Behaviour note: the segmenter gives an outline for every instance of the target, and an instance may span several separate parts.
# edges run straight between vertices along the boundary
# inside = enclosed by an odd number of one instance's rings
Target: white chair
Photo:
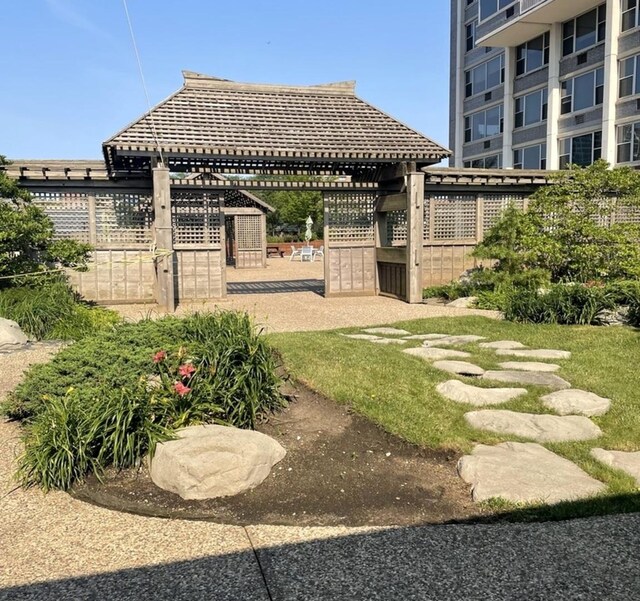
[[[301,261],[309,260],[311,263],[314,259],[313,247],[309,246],[303,246],[301,250],[301,254],[300,255]]]
[[[301,255],[302,257],[302,252],[300,249],[296,249],[296,247],[292,245],[291,248],[291,252],[290,261],[294,261],[294,257],[300,257],[302,261]]]
[[[318,248],[319,249],[314,249],[313,253],[314,259],[318,257],[324,257],[324,247],[323,245]]]

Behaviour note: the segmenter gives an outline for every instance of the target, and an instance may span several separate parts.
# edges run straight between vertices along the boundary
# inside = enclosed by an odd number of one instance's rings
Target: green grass
[[[420,341],[411,341],[404,347],[377,345],[344,337],[339,333],[354,333],[358,329],[345,329],[340,331],[272,334],[268,339],[280,352],[291,374],[315,390],[341,403],[350,405],[354,410],[402,438],[426,447],[451,449],[464,453],[470,452],[475,443],[494,444],[508,440],[525,441],[516,437],[479,431],[467,426],[462,416],[473,407],[445,400],[434,388],[450,377],[423,360],[403,354],[401,349],[421,345]],[[554,348],[572,351],[572,359],[555,361],[562,366],[557,374],[571,382],[573,387],[588,390],[612,400],[611,409],[605,416],[591,418],[603,431],[603,436],[596,440],[584,442],[547,444],[547,448],[572,461],[609,487],[604,498],[550,507],[519,509],[523,519],[565,517],[569,514],[584,515],[614,511],[640,511],[640,497],[633,479],[622,472],[608,468],[590,457],[589,450],[594,447],[631,451],[640,450],[640,396],[637,385],[640,362],[640,331],[625,327],[604,327],[519,324],[479,317],[464,317],[417,320],[392,324],[415,333],[479,334],[490,340],[515,339],[532,348]],[[533,413],[552,413],[538,399],[549,390],[528,386],[529,394],[504,404],[500,408]],[[458,348],[472,353],[471,361],[487,369],[498,368],[497,363],[513,359],[470,344]],[[477,386],[492,386],[487,382],[464,379]]]

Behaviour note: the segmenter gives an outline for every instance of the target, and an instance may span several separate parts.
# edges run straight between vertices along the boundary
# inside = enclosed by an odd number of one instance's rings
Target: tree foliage
[[[574,168],[555,177],[552,184],[540,187],[531,198],[526,214],[514,208],[507,209],[501,218],[490,230],[474,252],[475,257],[498,260],[496,269],[512,273],[535,268],[547,270],[553,282],[568,281],[581,282],[630,278],[640,278],[640,224],[620,222],[615,219],[621,210],[640,211],[640,172],[627,168],[610,169],[604,160],[585,168]]]
[[[42,210],[32,204],[29,192],[21,188],[0,168],[0,276],[8,276],[45,270],[53,266],[76,267],[81,268],[85,266],[91,246],[71,240],[54,240],[54,227],[52,222]],[[0,167],[9,164],[5,157],[0,154]],[[11,285],[11,279],[0,280],[0,286]]]

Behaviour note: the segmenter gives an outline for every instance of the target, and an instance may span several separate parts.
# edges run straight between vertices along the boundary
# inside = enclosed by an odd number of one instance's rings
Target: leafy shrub
[[[199,423],[217,423],[246,428],[253,428],[259,419],[283,406],[284,400],[279,391],[280,380],[276,374],[276,359],[245,313],[220,312],[211,314],[197,314],[181,320],[174,317],[121,325],[113,331],[88,337],[61,351],[50,363],[32,368],[5,408],[9,417],[28,418],[24,455],[20,469],[24,484],[37,484],[45,488],[66,488],[89,472],[99,474],[105,466],[124,467],[134,465],[162,439],[178,428]]]
[[[120,319],[117,313],[99,307],[91,306],[81,301],[77,294],[73,292],[62,276],[48,277],[37,286],[24,286],[0,289],[0,316],[16,321],[27,335],[36,339],[55,339],[76,340],[99,330],[112,328]]]
[[[475,289],[471,284],[465,282],[451,282],[450,284],[428,287],[423,290],[423,298],[440,298],[449,301],[458,300],[456,299],[474,295]]]
[[[568,325],[586,325],[598,323],[597,318],[598,313],[605,309],[612,309],[616,306],[613,296],[600,286],[588,286],[577,284],[555,284],[544,290],[524,289],[524,288],[513,290],[507,297],[504,311],[506,320],[520,322],[561,324]]]

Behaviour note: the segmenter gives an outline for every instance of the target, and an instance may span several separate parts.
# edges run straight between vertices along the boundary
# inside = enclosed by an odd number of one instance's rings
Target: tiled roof
[[[151,120],[149,112],[105,142],[106,155],[135,156],[136,152],[154,152],[159,144],[164,153],[217,155],[223,157],[276,157],[283,160],[301,158],[310,159],[409,161],[436,162],[450,154],[446,149],[357,97],[354,82],[303,87],[245,84],[184,72],[184,87],[151,110]]]

